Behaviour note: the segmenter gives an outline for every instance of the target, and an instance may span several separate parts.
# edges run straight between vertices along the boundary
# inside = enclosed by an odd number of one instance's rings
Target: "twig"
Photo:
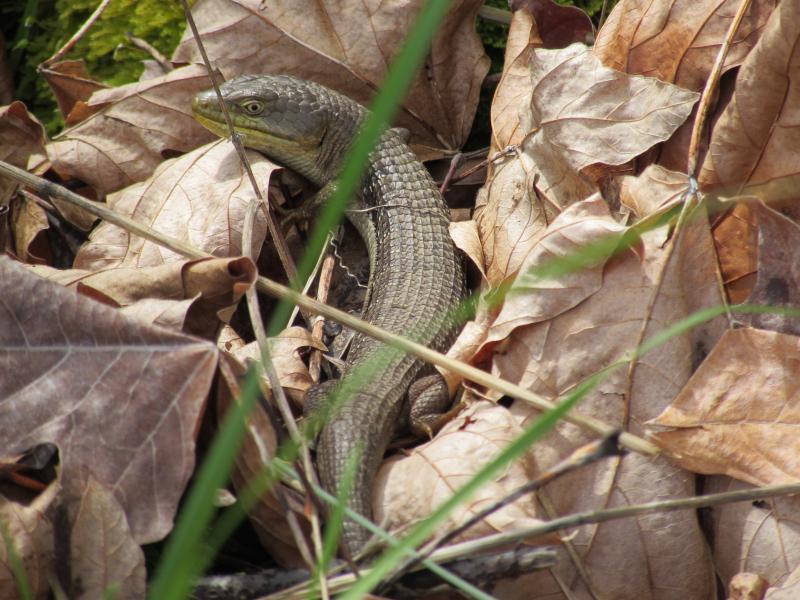
[[[148,54],[152,59],[156,61],[164,73],[168,73],[174,70],[168,58],[145,40],[135,36],[130,32],[126,32],[125,35],[130,44]]]
[[[800,494],[800,483],[791,483],[730,492],[670,500],[599,510],[574,513],[548,522],[497,534],[443,548],[436,555],[442,557],[461,556],[471,552],[483,551],[528,539],[583,525],[605,522],[622,518],[654,513],[693,509],[788,495]]]
[[[246,293],[249,314],[257,341],[261,350],[261,364],[268,378],[273,396],[284,423],[292,439],[299,449],[304,471],[310,478],[314,479],[314,469],[306,441],[300,433],[273,363],[269,346],[269,342],[260,312],[258,295],[254,286],[249,286]],[[254,199],[248,205],[243,225],[242,246],[243,252],[254,260],[252,248],[255,217],[259,207],[258,201]],[[282,503],[286,508],[287,520],[298,548],[310,569],[314,566],[305,540],[294,512],[289,509],[288,503],[283,499]],[[323,548],[319,514],[313,504],[310,517],[316,560],[321,561],[323,553]],[[329,595],[324,574],[319,575],[320,592],[323,600],[327,600]],[[280,486],[274,486],[275,492],[282,494]],[[268,205],[262,203],[265,212],[269,211]],[[312,494],[310,486],[306,493]]]
[[[511,145],[496,153],[492,156],[485,159],[479,163],[452,177],[451,185],[468,177],[482,168],[484,168],[504,157],[517,152],[519,146]]]
[[[327,303],[330,286],[335,265],[335,257],[330,252],[326,252],[320,272],[317,289],[317,300],[322,303]],[[320,377],[321,369],[322,351],[313,348],[309,361],[309,372],[313,381],[318,382]],[[324,328],[324,317],[316,316],[312,330],[312,336],[315,340],[322,341]],[[330,247],[326,244],[326,248]]]
[[[444,196],[449,187],[456,170],[461,163],[463,159],[463,154],[459,152],[452,157],[447,173],[440,187],[440,194]]]
[[[750,0],[742,0],[735,16],[730,24],[702,93],[691,135],[688,155],[687,174],[692,178],[696,179],[697,175],[700,140],[710,109],[712,96],[716,90],[721,74],[722,67],[730,45],[750,4]]]
[[[454,529],[435,538],[418,551],[418,556],[408,559],[394,570],[393,580],[411,569],[416,568],[420,561],[431,556],[433,552],[442,547],[480,522],[493,513],[510,504],[523,496],[533,493],[554,480],[585,465],[609,456],[619,455],[622,451],[618,445],[619,431],[611,436],[587,444],[575,450],[566,458],[533,480],[519,487],[501,499],[480,510],[466,521]]]
[[[222,98],[221,93],[199,33],[189,7],[187,0],[181,0],[184,12],[200,52],[210,80],[214,89],[233,144],[257,198],[265,206],[269,206],[263,196],[252,171],[239,135],[235,130],[233,123],[226,105]],[[272,210],[267,210],[267,222],[269,231],[277,250],[280,261],[289,280],[293,281],[297,274],[296,266],[283,236],[280,231],[278,223]],[[304,314],[305,321],[310,325],[310,318]]]
[[[455,360],[399,334],[393,333],[366,322],[343,311],[326,305],[263,276],[259,276],[255,284],[259,290],[275,298],[288,300],[313,314],[318,314],[415,356],[427,362],[453,372],[476,383],[532,405],[541,410],[550,410],[556,407],[554,403],[528,390],[465,363]],[[180,240],[156,231],[114,211],[105,205],[85,198],[63,187],[29,173],[0,160],[0,173],[30,186],[44,196],[58,198],[81,208],[94,215],[137,235],[190,258],[198,258],[212,256]],[[616,428],[598,419],[572,410],[565,416],[565,420],[602,436],[608,436],[615,432]],[[652,443],[628,432],[623,432],[619,439],[621,445],[630,450],[649,456],[657,455],[661,451]]]
[[[41,71],[49,68],[51,64],[63,58],[86,33],[93,25],[102,14],[110,2],[110,0],[102,0],[95,10],[73,36],[58,50],[48,59],[37,66],[37,71]]]
[[[512,12],[495,7],[485,5],[480,7],[478,14],[479,17],[487,21],[488,21],[503,25],[510,25],[512,16]]]

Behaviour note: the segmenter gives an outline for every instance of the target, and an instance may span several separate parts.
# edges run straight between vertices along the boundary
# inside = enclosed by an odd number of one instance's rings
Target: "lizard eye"
[[[241,105],[248,114],[255,115],[261,113],[263,109],[263,103],[259,101],[255,100],[250,100]]]

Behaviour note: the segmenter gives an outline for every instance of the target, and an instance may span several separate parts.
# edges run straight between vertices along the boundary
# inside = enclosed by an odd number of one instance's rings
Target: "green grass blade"
[[[240,399],[228,412],[212,443],[211,447],[197,474],[196,478],[157,568],[148,596],[154,600],[178,600],[187,597],[193,581],[202,571],[196,559],[198,550],[204,538],[206,529],[215,511],[214,502],[216,491],[225,484],[238,452],[243,437],[247,415],[254,405],[259,392],[255,371],[251,369],[245,380]]]
[[[21,600],[33,600],[33,596],[26,570],[4,521],[0,521],[0,532],[6,549],[7,559],[16,582],[17,589]]]

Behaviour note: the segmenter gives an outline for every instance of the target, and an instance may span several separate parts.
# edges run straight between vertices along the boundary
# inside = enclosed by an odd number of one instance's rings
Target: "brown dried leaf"
[[[290,327],[281,331],[279,335],[268,340],[271,357],[277,373],[281,386],[295,402],[302,403],[306,391],[314,383],[306,365],[299,353],[300,349],[311,348],[323,351],[328,350],[323,343],[313,337],[309,331],[301,327]],[[230,353],[244,364],[262,360],[258,342],[253,342],[235,350]],[[265,375],[264,381],[265,385],[270,387]]]
[[[797,250],[800,246],[800,227],[790,219],[760,203],[753,203],[750,207],[758,224],[758,266],[755,285],[746,303],[788,308],[797,308],[800,300],[800,264],[797,259]],[[788,334],[800,335],[800,320],[786,315],[765,313],[741,315],[739,319],[755,327]]]
[[[86,600],[101,598],[112,585],[117,590],[113,597],[120,600],[137,600],[144,598],[146,590],[146,575],[143,551],[132,537],[124,512],[111,490],[90,476],[77,505],[73,508],[72,527],[70,538],[70,572],[72,577],[70,597]]]
[[[263,494],[248,512],[248,517],[256,532],[262,545],[277,562],[287,568],[307,568],[298,550],[286,518],[286,509],[273,493]],[[246,489],[252,478],[262,473],[264,469],[275,457],[277,446],[277,435],[270,420],[262,408],[257,405],[249,414],[244,438],[231,475],[231,480],[237,492]],[[245,374],[245,366],[232,356],[224,354],[221,365],[222,383],[218,399],[218,415],[224,415],[233,406],[238,396],[238,380]],[[289,504],[288,509],[296,513],[301,523],[305,523],[303,501],[294,490],[282,486],[282,492]],[[276,364],[280,378],[283,369]]]
[[[0,368],[14,377],[0,377],[0,436],[10,454],[47,442],[60,446],[63,484],[68,493],[79,495],[90,475],[111,488],[125,510],[134,538],[140,543],[156,542],[169,532],[178,503],[195,463],[194,437],[216,367],[216,350],[214,345],[161,329],[143,326],[113,310],[40,278],[9,259],[0,256],[0,295],[4,300],[0,321]]]
[[[506,408],[485,401],[477,401],[455,419],[446,425],[432,441],[415,448],[406,456],[398,455],[385,461],[376,476],[373,506],[376,521],[395,531],[426,517],[509,444],[522,431]],[[503,497],[535,476],[536,470],[530,456],[526,456],[511,465],[494,481],[484,485],[470,503],[451,513],[448,519],[439,529],[440,534],[453,529],[470,518],[487,505]],[[505,506],[470,529],[457,539],[462,541],[534,524],[538,521],[537,509],[531,498],[527,497]],[[409,495],[409,489],[414,489],[415,493]]]
[[[285,73],[312,80],[337,90],[364,104],[368,103],[384,78],[388,65],[397,53],[423,3],[417,0],[378,4],[366,10],[361,4],[350,4],[329,0],[313,3],[298,11],[294,0],[282,0],[266,3],[255,0],[205,0],[194,4],[193,14],[208,53],[227,78],[244,73]],[[453,3],[434,40],[426,66],[412,84],[397,118],[398,124],[412,131],[412,142],[436,149],[457,149],[467,139],[479,97],[480,83],[488,70],[490,62],[475,31],[474,22],[483,0],[459,0]],[[189,29],[173,55],[175,62],[201,62],[195,41]]]
[[[161,232],[185,241],[199,249],[221,257],[241,255],[241,233],[247,205],[256,197],[232,145],[221,140],[197,149],[179,158],[165,161],[147,181],[131,186],[108,198],[108,203],[113,209]],[[75,268],[97,270],[115,267],[146,267],[184,260],[182,256],[108,223],[102,223],[93,231],[89,241],[79,251],[74,264]],[[258,152],[248,151],[248,157],[257,180],[266,183],[276,167]],[[262,211],[257,211],[253,236],[253,257],[258,255],[266,235],[266,221]]]
[[[640,246],[612,257],[599,267],[572,276],[577,293],[553,287],[549,281],[534,282],[504,306],[480,352],[491,351],[491,372],[553,401],[660,330],[700,308],[721,303],[714,275],[715,257],[704,213],[689,219],[670,262],[665,264],[664,230],[647,233]],[[652,581],[669,581],[673,597],[707,599],[711,592],[711,569],[703,536],[693,515],[648,516],[580,528],[571,542],[582,568],[588,575],[592,592],[586,588],[568,554],[563,553],[555,574],[539,573],[524,578],[521,589],[549,598],[596,597],[622,599],[661,598]],[[657,415],[676,395],[707,348],[711,347],[725,323],[718,321],[675,338],[640,358],[631,370],[619,368],[581,401],[581,412],[641,435],[643,422]],[[542,493],[557,515],[685,496],[694,493],[694,476],[661,459],[652,460],[632,454],[591,466],[550,484]],[[549,246],[568,225],[574,225],[575,232],[564,233],[565,242],[576,238],[582,227],[616,229],[607,210],[603,216],[599,199],[575,204],[552,224],[535,250],[539,257],[526,260],[525,267],[534,267],[547,259]],[[581,428],[562,423],[533,450],[540,468],[546,469],[591,438]],[[538,416],[529,406],[515,402],[510,410],[526,422]],[[663,290],[653,303],[654,289],[663,276]],[[682,573],[679,582],[670,575],[676,571]]]
[[[597,36],[593,52],[606,66],[632,74],[640,74],[660,79],[694,91],[702,90],[733,17],[740,3],[735,0],[621,0],[614,8]],[[724,72],[740,64],[755,44],[777,0],[753,0],[728,48],[723,67]]]
[[[800,118],[800,6],[797,2],[781,2],[772,14],[758,42],[741,66],[732,98],[713,128],[710,145],[699,178],[702,189],[724,195],[755,195],[766,201],[796,198],[800,177],[800,129],[796,126]]]
[[[0,526],[4,531],[0,538],[0,597],[10,599],[20,598],[18,585],[10,561],[9,552],[5,540],[6,534],[13,545],[13,549],[21,561],[34,599],[43,600],[49,597],[48,576],[53,566],[54,550],[53,527],[46,513],[60,491],[60,485],[54,481],[40,494],[30,502],[15,500],[0,493]]]
[[[39,71],[41,75],[49,85],[55,97],[62,115],[67,125],[72,125],[86,118],[101,108],[98,104],[90,105],[86,103],[93,93],[99,90],[108,88],[108,86],[93,79],[89,73],[83,60],[66,60],[51,64]],[[73,112],[77,104],[77,109]]]
[[[736,303],[745,301],[751,293],[755,284],[758,254],[758,225],[753,202],[740,202],[731,207],[726,213],[717,219],[713,226],[713,233],[722,279],[731,302]]]
[[[590,19],[584,11],[577,7],[560,5],[553,0],[509,0],[509,6],[514,13],[511,29],[514,29],[514,21],[519,13],[526,12],[534,18],[540,32],[544,46],[548,48],[562,48],[576,42],[591,44],[594,36],[594,28]]]
[[[485,279],[483,250],[481,246],[480,239],[476,222],[472,220],[464,220],[466,221],[451,222],[449,226],[449,233],[456,247],[466,255],[478,269]]]
[[[100,301],[123,308],[123,313],[145,323],[156,324],[209,339],[216,339],[216,333],[222,321],[227,321],[248,287],[256,279],[256,267],[248,257],[226,259],[197,259],[144,268],[111,268],[94,272],[80,269],[61,270],[37,266],[29,267],[37,274]]]
[[[796,525],[800,502],[796,497],[783,496],[754,502],[740,502],[717,506],[710,508],[713,546],[712,546],[715,568],[723,583],[731,582],[738,573],[746,571],[760,574],[774,586],[782,586],[788,582],[794,569],[800,565],[800,533]],[[752,487],[742,482],[723,476],[712,476],[705,479],[704,493],[718,493],[742,490]]]
[[[28,112],[24,104],[18,101],[14,101],[9,105],[0,108],[0,159],[23,169],[27,167],[29,159],[32,154],[40,154],[44,151],[45,137],[44,128],[38,120]],[[0,206],[5,205],[13,192],[17,187],[17,182],[7,178],[0,178]]]
[[[659,165],[650,165],[640,174],[636,176],[625,176],[621,178],[620,196],[620,202],[632,210],[639,219],[654,214],[668,205],[679,201],[688,188],[688,179],[685,174],[666,169]]]
[[[800,478],[797,457],[800,453],[800,442],[795,434],[800,415],[797,410],[800,381],[797,376],[800,359],[798,337],[754,329],[728,330],[671,405],[652,421],[652,425],[669,430],[654,432],[653,439],[667,451],[684,468],[704,474],[723,474],[758,485],[794,482]]]
[[[657,143],[666,140],[686,120],[699,95],[656,79],[624,74],[604,66],[586,47],[576,44],[562,50],[537,50],[536,59],[532,64],[532,78],[534,89],[531,101],[531,122],[527,129],[533,132],[526,141],[526,149],[535,159],[541,174],[539,188],[553,203],[562,208],[582,198],[574,196],[575,183],[563,181],[564,173],[569,173],[572,181],[580,170],[592,164],[620,165],[632,159]]]
[[[797,568],[787,580],[782,585],[768,588],[765,600],[796,600],[796,599],[800,593],[800,568]]]
[[[41,234],[49,228],[49,223],[44,209],[28,198],[18,196],[12,203],[12,209],[10,220],[13,237],[13,246],[16,256],[26,263],[48,263],[50,256],[50,249],[45,237]],[[0,248],[2,244],[0,239]]]
[[[76,178],[90,185],[101,197],[149,177],[164,158],[193,149],[214,139],[213,135],[193,119],[190,105],[193,95],[211,86],[204,68],[199,66],[189,66],[172,72],[162,77],[106,90],[101,90],[93,94],[86,108],[92,114],[76,125],[62,132],[46,149],[53,167],[63,179]]]

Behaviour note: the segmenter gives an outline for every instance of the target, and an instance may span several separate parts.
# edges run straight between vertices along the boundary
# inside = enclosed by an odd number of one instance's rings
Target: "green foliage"
[[[18,97],[44,122],[50,134],[56,132],[63,124],[54,99],[47,85],[36,71],[36,66],[48,58],[76,32],[98,5],[98,0],[28,0],[5,5],[2,10],[3,34],[10,43],[10,64],[13,71]],[[126,38],[126,32],[145,40],[168,57],[179,41],[185,25],[179,0],[112,0],[100,18],[69,54],[66,58],[84,58],[91,76],[114,86],[136,81],[143,71],[142,59],[150,58],[146,53],[130,45]]]

